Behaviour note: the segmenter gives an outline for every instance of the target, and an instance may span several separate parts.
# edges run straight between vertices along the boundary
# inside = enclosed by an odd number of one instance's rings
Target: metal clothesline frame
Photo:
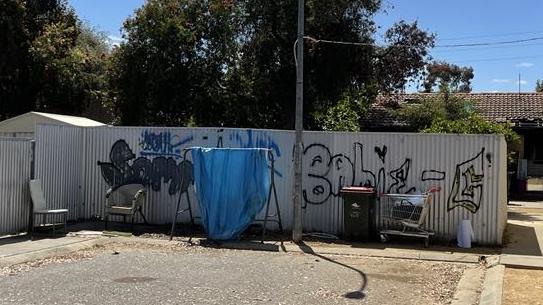
[[[266,234],[268,221],[279,223],[278,224],[280,232],[283,232],[283,228],[277,194],[277,190],[275,184],[275,161],[272,149],[264,148],[232,148],[232,149],[263,150],[267,152],[270,163],[269,167],[270,169],[270,188],[268,193],[268,197],[266,205],[266,210],[264,219],[255,219],[254,222],[263,222],[261,241],[263,244]],[[199,218],[201,217],[193,216],[192,207],[189,194],[189,186],[186,191],[179,194],[175,213],[174,214],[170,236],[170,240],[172,241],[175,230],[178,215],[188,212],[190,217],[191,224],[195,226],[195,218]],[[269,214],[270,206],[272,195],[274,196],[276,210],[276,214],[272,215]],[[187,153],[201,147],[190,147],[182,150],[183,156],[183,160],[187,160]],[[186,195],[187,207],[181,210],[180,210],[183,193]],[[180,183],[181,187],[183,185],[185,177],[183,172]],[[231,149],[229,148],[212,148],[215,149]]]

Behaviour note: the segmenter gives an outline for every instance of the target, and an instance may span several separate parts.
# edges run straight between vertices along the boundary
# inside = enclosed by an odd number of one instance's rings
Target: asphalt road
[[[180,304],[405,304],[447,304],[465,265],[460,265],[414,261],[370,258],[327,256],[246,251],[208,249],[181,252],[121,249],[119,254],[113,254],[112,249],[106,249],[92,258],[69,262],[55,263],[0,277],[0,304]]]

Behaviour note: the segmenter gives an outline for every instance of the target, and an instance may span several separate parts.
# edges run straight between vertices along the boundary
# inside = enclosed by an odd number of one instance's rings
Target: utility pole
[[[298,0],[298,19],[296,59],[297,78],[296,85],[296,100],[295,123],[295,128],[296,134],[294,152],[294,183],[293,206],[293,223],[292,238],[294,242],[298,242],[302,240],[302,161],[303,139],[303,74],[304,52],[304,0]]]

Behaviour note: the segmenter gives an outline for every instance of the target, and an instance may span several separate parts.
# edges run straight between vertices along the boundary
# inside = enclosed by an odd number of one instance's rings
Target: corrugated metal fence
[[[0,138],[0,234],[11,234],[26,231],[28,226],[30,202],[29,187],[29,182],[31,175],[32,148],[30,139],[10,138]]]
[[[494,135],[433,135],[421,134],[304,132],[304,230],[337,234],[342,231],[343,209],[339,191],[342,186],[371,184],[383,193],[404,193],[414,189],[425,190],[432,186],[440,186],[442,191],[436,194],[430,217],[430,227],[442,238],[455,238],[458,223],[463,219],[471,219],[475,233],[475,241],[486,244],[500,244],[506,219],[506,145],[503,137]],[[276,181],[283,220],[287,229],[291,229],[292,215],[292,154],[295,134],[289,131],[206,128],[99,127],[85,128],[39,125],[36,134],[36,174],[44,180],[48,180],[45,192],[49,203],[70,207],[70,219],[102,216],[105,202],[104,194],[115,177],[137,177],[147,182],[151,187],[145,210],[150,222],[158,224],[170,223],[179,192],[177,177],[171,175],[171,167],[182,161],[182,149],[193,146],[216,147],[264,147],[273,149],[276,160]],[[196,202],[191,189],[192,203]]]
[[[52,209],[69,208],[68,219],[75,220],[79,217],[79,210],[81,206],[82,198],[82,184],[81,180],[85,176],[82,174],[83,156],[85,142],[83,137],[84,133],[83,129],[68,126],[56,125],[50,125],[49,129],[37,129],[36,134],[36,138],[40,138],[40,141],[36,141],[35,154],[35,175],[36,179],[40,179],[46,201]],[[55,220],[60,221],[60,215]]]

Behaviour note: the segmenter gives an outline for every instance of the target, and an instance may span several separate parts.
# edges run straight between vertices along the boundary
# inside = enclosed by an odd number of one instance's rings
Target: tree
[[[7,0],[0,2],[0,39],[3,47],[0,51],[0,118],[6,118],[31,110],[35,110],[73,114],[83,114],[92,104],[101,107],[107,87],[105,81],[105,62],[108,51],[104,38],[89,28],[83,26],[73,11],[67,5],[65,1],[57,0]]]
[[[108,97],[107,84],[105,77],[106,67],[105,62],[108,52],[108,48],[105,42],[105,38],[94,33],[90,28],[84,27],[76,23],[70,25],[62,22],[47,25],[42,33],[33,43],[30,49],[30,53],[34,60],[34,68],[43,76],[39,81],[35,79],[35,84],[39,85],[36,91],[35,109],[50,112],[72,114],[83,114],[87,109],[101,107]]]
[[[471,91],[471,80],[474,78],[473,67],[462,67],[441,61],[434,61],[426,67],[427,73],[423,84],[425,92],[432,92],[436,90],[448,90],[454,93],[459,92],[467,93]]]
[[[401,106],[397,112],[400,118],[408,123],[411,128],[415,131],[420,131],[430,127],[435,120],[453,121],[467,119],[474,113],[473,108],[473,102],[466,100],[463,96],[451,93],[445,87],[443,91],[437,94],[428,96],[421,95],[421,97],[415,101]]]
[[[518,135],[514,132],[510,123],[497,123],[489,121],[478,114],[474,109],[472,101],[465,99],[465,95],[452,93],[448,91],[448,87],[443,87],[439,94],[423,95],[415,102],[401,105],[398,113],[399,117],[408,123],[413,131],[428,133],[445,133],[468,134],[501,134],[505,136],[506,141],[510,144],[514,143],[519,140]]]
[[[115,103],[116,112],[123,124],[157,124],[184,125],[190,122],[200,125],[236,126],[266,128],[290,128],[294,127],[295,71],[293,44],[296,39],[297,9],[295,0],[264,1],[235,1],[213,0],[198,1],[178,0],[150,0],[125,23],[126,41],[114,54],[111,75],[118,98]],[[306,33],[317,38],[367,43],[367,46],[349,46],[306,40],[304,99],[306,128],[318,128],[317,118],[321,117],[342,98],[345,92],[363,92],[368,99],[380,90],[394,90],[403,87],[407,78],[417,75],[424,67],[428,48],[433,45],[434,37],[419,29],[416,24],[398,23],[385,34],[386,42],[392,46],[384,48],[374,46],[375,24],[372,17],[380,10],[381,0],[341,0],[337,1],[307,0],[306,5]]]
[[[219,123],[223,114],[229,110],[221,102],[221,92],[236,55],[235,32],[237,21],[231,17],[236,13],[233,5],[225,1],[154,0],[150,0],[131,17],[124,24],[126,42],[121,43],[120,47],[115,51],[112,59],[111,82],[116,91],[117,97],[114,107],[121,123],[128,125],[140,124],[149,125],[183,125],[195,120],[200,124]]]
[[[365,111],[363,98],[364,98],[362,94],[356,96],[357,91],[354,93],[346,92],[340,100],[335,105],[331,107],[322,115],[316,118],[322,129],[326,131],[347,131],[356,132],[360,131],[360,119]]]
[[[318,120],[343,97],[345,92],[363,92],[366,96],[365,100],[372,100],[380,90],[402,89],[407,77],[414,75],[424,67],[428,47],[433,46],[434,37],[418,29],[416,24],[398,23],[386,32],[385,41],[390,47],[382,48],[375,46],[374,34],[377,26],[372,18],[380,9],[382,1],[363,1],[343,0],[339,1],[307,0],[306,5],[306,34],[317,39],[365,43],[368,46],[358,46],[324,43],[313,40],[305,40],[306,46],[304,80],[304,119],[305,127],[311,129],[320,128]],[[250,113],[254,120],[261,123],[259,127],[274,128],[290,128],[294,127],[295,73],[295,64],[292,52],[293,43],[296,39],[296,1],[288,0],[277,1],[247,1],[244,10],[245,16],[243,24],[247,34],[242,36],[250,38],[241,46],[242,54],[239,73],[248,81],[246,95],[252,104],[263,110]]]
[[[423,130],[424,133],[444,133],[467,134],[500,134],[504,135],[505,139],[508,144],[516,143],[519,139],[519,136],[513,130],[510,123],[495,123],[487,120],[477,114],[473,113],[466,118],[455,120],[449,120],[441,118],[435,119],[429,127]]]
[[[536,81],[536,86],[535,91],[539,93],[543,92],[543,81],[539,80]]]

